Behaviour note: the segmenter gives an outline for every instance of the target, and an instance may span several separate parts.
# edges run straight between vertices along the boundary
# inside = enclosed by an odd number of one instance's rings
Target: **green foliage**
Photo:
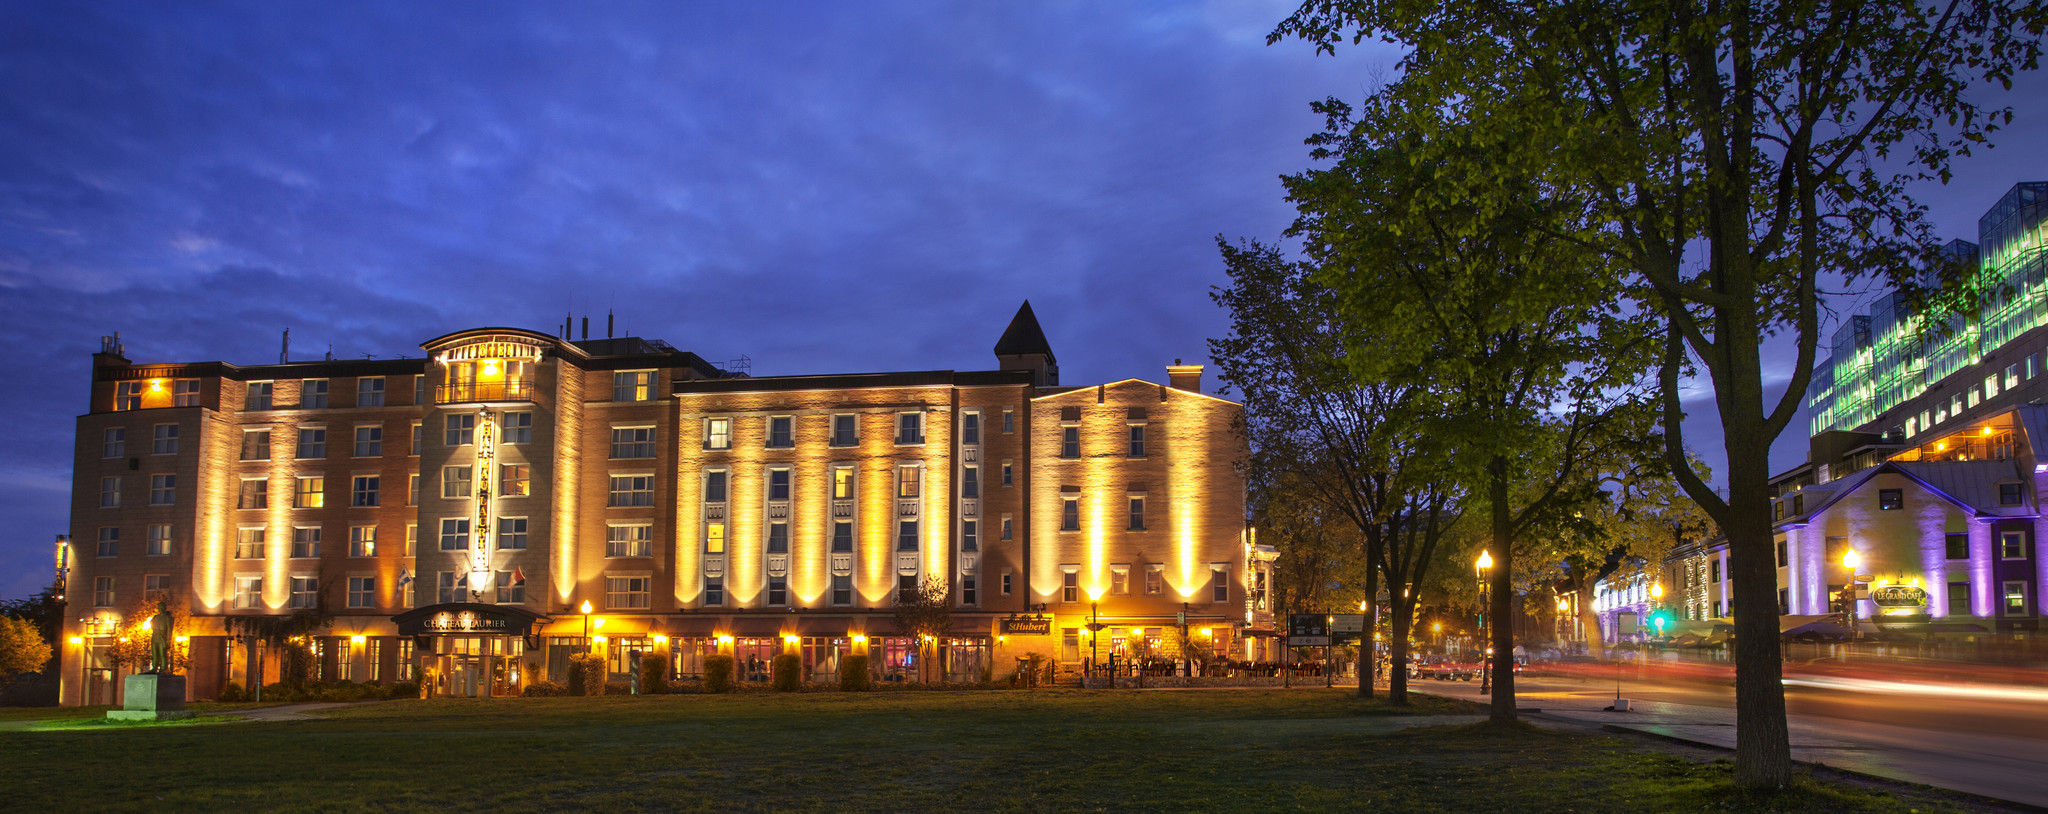
[[[420,686],[417,682],[408,681],[391,684],[388,689],[388,697],[395,699],[416,698],[420,697]]]
[[[864,654],[854,654],[841,657],[839,665],[839,687],[841,691],[852,692],[861,692],[873,690],[872,678],[869,672],[869,657]]]
[[[643,654],[640,673],[641,683],[641,693],[646,694],[665,694],[669,692],[669,664],[666,651],[651,650]]]
[[[562,684],[545,680],[538,680],[530,683],[522,689],[521,697],[557,697],[571,695],[570,689]]]
[[[772,688],[781,692],[794,692],[800,687],[802,676],[802,665],[798,655],[785,653],[774,657],[771,664]]]
[[[570,655],[567,689],[570,695],[580,696],[605,694],[607,665],[603,656],[595,653],[579,653]]]
[[[950,628],[952,607],[948,583],[943,578],[933,577],[920,583],[913,594],[906,596],[899,591],[893,595],[892,618],[900,632],[916,641],[920,648],[928,647],[927,637],[942,637]],[[920,658],[918,662],[921,681],[926,665],[935,659]]]
[[[42,670],[51,658],[52,648],[34,624],[27,620],[0,616],[0,684],[16,675]]]
[[[735,661],[733,656],[726,654],[714,654],[704,658],[704,669],[703,690],[707,693],[722,693],[731,692],[734,688]]]
[[[230,680],[224,685],[219,694],[218,700],[225,703],[243,702],[249,700],[248,693],[241,683]]]

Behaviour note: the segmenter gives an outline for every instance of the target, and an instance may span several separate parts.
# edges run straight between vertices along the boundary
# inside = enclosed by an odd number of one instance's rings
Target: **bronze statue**
[[[148,672],[161,675],[169,675],[175,672],[171,656],[171,649],[174,621],[166,599],[159,599],[157,612],[151,619],[152,640],[151,649],[151,667]]]

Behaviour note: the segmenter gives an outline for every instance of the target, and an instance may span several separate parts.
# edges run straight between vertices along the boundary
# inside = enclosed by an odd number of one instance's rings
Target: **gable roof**
[[[1803,526],[1812,518],[1859,491],[1880,473],[1901,474],[1938,498],[1978,517],[1991,518],[2001,517],[2016,518],[2038,516],[2031,490],[2022,489],[2023,503],[2016,506],[2000,505],[1998,487],[2002,483],[2018,480],[2025,483],[2015,461],[1978,460],[1974,461],[1889,461],[1826,486],[1834,488],[1802,515],[1788,517],[1774,524],[1775,529]]]
[[[994,354],[1000,357],[1005,356],[1042,354],[1051,362],[1056,363],[1056,358],[1027,298],[1023,303],[994,347]]]

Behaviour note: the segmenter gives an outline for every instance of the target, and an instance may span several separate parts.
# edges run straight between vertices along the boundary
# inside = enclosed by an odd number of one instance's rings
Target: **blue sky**
[[[503,324],[551,331],[566,315],[617,313],[623,332],[665,339],[715,362],[750,355],[757,374],[988,367],[992,345],[1020,300],[1031,299],[1071,383],[1160,376],[1174,357],[1197,361],[1226,322],[1206,295],[1223,278],[1212,236],[1275,238],[1292,218],[1275,178],[1309,165],[1302,139],[1321,124],[1306,105],[1329,95],[1358,99],[1392,68],[1398,54],[1370,46],[1320,58],[1298,42],[1266,47],[1263,35],[1292,8],[1287,2],[942,4],[873,2],[809,4],[150,4],[7,4],[0,7],[0,329],[17,385],[0,391],[9,431],[0,436],[0,596],[21,596],[49,579],[49,541],[66,529],[74,417],[85,410],[89,358],[101,335],[120,331],[134,360],[270,362],[288,326],[296,358],[418,355],[418,342],[460,328]],[[1975,217],[2013,180],[2047,178],[2040,113],[2048,88],[2031,78],[2010,96],[2025,106],[2007,145],[1962,164],[1956,183],[1924,193],[1947,236],[1973,237]]]

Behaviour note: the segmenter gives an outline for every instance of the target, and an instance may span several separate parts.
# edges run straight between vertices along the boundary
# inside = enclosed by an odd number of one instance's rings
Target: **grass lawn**
[[[1482,812],[1743,810],[1860,811],[1954,810],[1950,798],[1909,790],[1892,795],[1807,781],[1782,794],[1754,798],[1730,790],[1728,765],[1693,763],[1628,741],[1563,732],[1472,724],[1476,707],[1426,696],[1409,711],[1358,700],[1346,690],[1242,691],[1080,691],[816,694],[397,701],[328,710],[323,720],[0,733],[0,784],[9,810],[407,810],[1000,811],[1194,811],[1333,810]]]

